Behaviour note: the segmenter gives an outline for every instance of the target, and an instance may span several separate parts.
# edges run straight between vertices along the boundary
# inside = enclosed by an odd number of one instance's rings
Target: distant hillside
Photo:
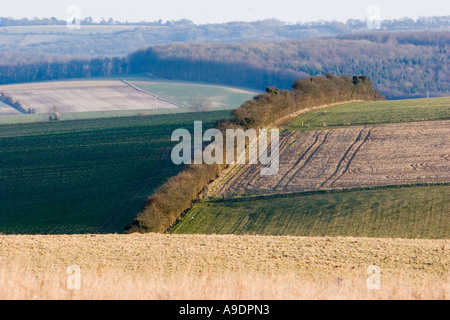
[[[294,79],[331,73],[338,75],[365,75],[372,79],[376,88],[389,99],[414,98],[432,96],[448,96],[450,92],[450,66],[449,62],[450,44],[450,32],[446,31],[439,32],[427,31],[425,32],[382,32],[358,34],[337,38],[323,38],[288,40],[280,42],[251,42],[227,44],[213,43],[179,43],[153,47],[135,52],[129,56],[129,70],[134,73],[145,72],[152,73],[159,77],[186,79],[244,86],[260,89],[267,85],[285,89],[289,89]]]
[[[278,41],[221,43],[217,42],[175,43],[155,46],[139,50],[127,56],[75,58],[71,56],[61,56],[56,45],[48,43],[44,47],[53,48],[55,53],[50,56],[39,54],[39,43],[33,43],[34,53],[0,52],[0,84],[86,77],[106,77],[126,74],[149,73],[159,78],[206,82],[234,86],[239,86],[262,90],[267,86],[289,89],[295,79],[331,73],[337,75],[365,75],[371,78],[377,90],[390,99],[397,99],[450,96],[450,66],[449,62],[450,42],[450,31],[437,31],[405,32],[370,32],[342,35],[338,37],[324,37]],[[73,42],[79,35],[71,35],[72,39],[65,43],[65,47],[73,47],[87,52],[83,41],[89,41],[89,48],[95,48],[98,34],[94,36],[88,33],[94,30],[100,34],[102,26],[89,26],[92,30],[84,28],[84,40]],[[132,42],[134,38],[133,32],[124,30],[125,26],[112,26],[127,33],[126,40]],[[117,43],[117,48],[132,50],[133,46],[130,42]],[[31,37],[23,46],[29,46],[34,41]],[[4,39],[2,34],[0,42]],[[114,37],[120,39],[120,35]]]
[[[0,50],[4,52],[69,55],[76,56],[107,56],[124,55],[143,47],[178,42],[236,42],[259,41],[279,41],[291,39],[344,35],[358,32],[369,31],[366,21],[352,19],[345,23],[333,21],[329,23],[325,21],[291,24],[273,19],[251,22],[232,22],[220,24],[198,25],[189,20],[144,22],[137,23],[119,22],[112,19],[96,22],[91,18],[86,18],[81,22],[81,30],[69,30],[66,26],[66,21],[58,20],[54,18],[46,19],[22,19],[0,18]],[[445,30],[450,28],[450,15],[441,17],[426,17],[415,20],[411,19],[389,20],[381,21],[381,31],[418,30]]]

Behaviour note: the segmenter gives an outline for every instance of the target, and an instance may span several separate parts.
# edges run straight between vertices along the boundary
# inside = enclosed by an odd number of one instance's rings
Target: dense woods
[[[42,61],[29,64],[25,63],[0,65],[0,84],[8,84],[26,82],[42,81],[62,79],[72,78],[97,77],[119,75],[124,74],[128,72],[128,62],[126,58],[119,58],[114,58],[74,59],[76,60],[66,59],[59,59],[56,61]]]
[[[213,43],[176,43],[141,49],[125,57],[82,58],[76,60],[66,56],[50,56],[47,60],[43,55],[36,61],[27,54],[0,53],[0,61],[8,61],[0,66],[0,84],[72,78],[120,75],[130,73],[148,73],[160,78],[205,82],[246,87],[262,90],[267,86],[290,89],[292,82],[299,78],[322,75],[329,73],[340,75],[366,75],[373,80],[374,87],[389,99],[396,99],[432,96],[448,96],[450,92],[450,68],[449,64],[450,38],[450,31],[426,31],[424,32],[375,32],[347,35],[334,38],[324,38],[302,39],[271,42]]]
[[[325,21],[290,24],[273,19],[251,22],[231,22],[227,23],[198,25],[186,19],[177,21],[131,22],[123,22],[107,19],[97,22],[90,17],[82,18],[80,30],[69,30],[66,26],[67,22],[56,18],[14,19],[5,17],[0,19],[0,51],[33,54],[51,54],[81,56],[112,56],[125,55],[140,48],[176,42],[223,42],[278,41],[293,39],[343,35],[368,31],[367,21],[351,19],[345,23],[334,21]],[[382,21],[381,25],[382,31],[413,30],[442,30],[450,27],[450,15],[441,17],[426,17],[415,20],[411,19],[390,20]]]
[[[216,127],[224,133],[228,129],[260,129],[269,126],[299,110],[312,107],[341,101],[360,100],[379,100],[383,97],[373,88],[371,80],[365,76],[341,77],[328,74],[324,77],[311,77],[295,81],[292,91],[266,87],[266,92],[245,103],[238,109],[234,111],[232,119],[218,123]],[[180,219],[182,215],[192,204],[209,183],[218,177],[226,165],[222,164],[203,165],[189,165],[182,171],[163,185],[149,198],[145,207],[133,224],[124,230],[129,233],[140,232],[153,232],[164,233]]]
[[[425,32],[379,33],[367,33],[339,38],[322,38],[291,40],[279,42],[255,42],[230,44],[208,43],[174,44],[154,47],[129,55],[130,72],[148,72],[160,77],[213,82],[234,85],[238,85],[261,89],[266,85],[287,89],[295,79],[332,73],[338,75],[366,75],[372,79],[376,88],[390,99],[401,98],[426,97],[428,92],[431,96],[447,96],[450,92],[450,68],[449,63],[450,41],[450,31],[437,32]]]

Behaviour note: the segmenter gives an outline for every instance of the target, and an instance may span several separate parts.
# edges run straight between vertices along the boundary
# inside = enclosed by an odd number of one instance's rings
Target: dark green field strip
[[[286,129],[291,130],[313,130],[322,129],[326,127],[330,128],[346,126],[367,125],[422,121],[445,120],[450,120],[450,98],[434,98],[430,99],[401,100],[395,101],[369,101],[346,104],[313,111],[300,115],[286,125]]]
[[[47,123],[11,124],[0,125],[0,137],[15,137],[35,135],[45,135],[49,134],[53,135],[57,133],[71,133],[76,132],[95,133],[99,134],[104,130],[110,131],[113,130],[126,130],[131,128],[136,132],[143,127],[147,131],[151,130],[158,131],[158,126],[166,125],[173,126],[186,125],[186,119],[206,119],[203,121],[211,121],[223,117],[229,117],[229,111],[216,111],[218,112],[200,113],[188,113],[164,115],[156,115],[132,117],[125,117],[101,119],[92,119],[68,121],[62,121]]]
[[[173,228],[172,233],[187,234],[241,234],[285,236],[337,236],[399,238],[423,238],[438,239],[450,237],[450,185],[439,186],[402,187],[330,193],[321,193],[282,197],[282,196],[233,201],[218,200],[196,204],[182,220]]]
[[[75,233],[107,233],[122,232],[124,227],[132,222],[150,194],[167,179],[177,173],[182,168],[172,164],[169,158],[169,148],[175,144],[170,141],[172,132],[179,128],[186,128],[192,132],[194,121],[200,120],[204,122],[204,129],[214,126],[217,121],[229,117],[229,112],[213,112],[198,114],[184,114],[128,118],[87,120],[51,123],[0,126],[0,233],[48,234]]]

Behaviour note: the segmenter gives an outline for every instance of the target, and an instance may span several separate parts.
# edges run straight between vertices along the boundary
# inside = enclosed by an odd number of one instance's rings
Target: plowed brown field
[[[231,173],[223,179],[224,183],[218,190],[218,194],[260,194],[285,193],[318,190],[341,189],[393,185],[402,185],[450,182],[450,121],[437,121],[357,127],[349,127],[343,129],[285,133],[280,140],[280,170],[276,176],[260,176],[260,167],[256,165],[246,165],[236,173]]]

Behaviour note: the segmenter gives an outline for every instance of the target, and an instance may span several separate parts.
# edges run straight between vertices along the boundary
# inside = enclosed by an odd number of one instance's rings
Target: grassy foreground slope
[[[256,299],[260,300],[291,299],[450,299],[449,272],[450,244],[448,240],[419,240],[351,238],[312,238],[288,237],[177,235],[140,234],[136,235],[0,236],[0,299],[218,299]],[[67,290],[67,268],[75,264],[81,268],[82,290]],[[382,269],[381,290],[374,291],[367,288],[367,270],[372,264]]]
[[[194,121],[203,120],[204,128],[213,127],[217,120],[229,117],[229,112],[211,112],[207,113],[164,115],[110,119],[86,120],[63,122],[0,126],[0,233],[23,233],[27,234],[46,233],[99,233],[122,232],[124,227],[131,222],[146,201],[146,197],[168,178],[177,173],[182,168],[173,165],[168,156],[169,149],[173,144],[170,140],[172,132],[176,129],[184,127],[192,131]]]
[[[390,123],[396,123],[417,121],[445,120],[450,119],[450,97],[444,98],[419,99],[409,100],[381,101],[368,101],[346,104],[312,111],[301,115],[290,121],[286,126],[286,130],[312,130],[327,128],[339,127],[351,125],[372,125]]]
[[[175,226],[171,233],[190,234],[230,234],[312,236],[341,236],[364,237],[441,239],[450,238],[450,186],[409,187],[354,191],[348,192],[311,194],[307,195],[264,197],[252,199],[238,199],[207,201],[195,205],[179,224]]]

